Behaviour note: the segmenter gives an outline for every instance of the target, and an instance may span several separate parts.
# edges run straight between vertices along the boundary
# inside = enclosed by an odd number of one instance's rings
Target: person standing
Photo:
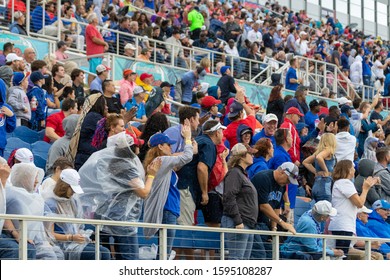
[[[295,91],[302,82],[302,79],[297,77],[298,59],[296,58],[292,58],[290,61],[290,67],[287,72],[286,76],[286,80],[285,85],[286,85],[286,89],[290,90]]]

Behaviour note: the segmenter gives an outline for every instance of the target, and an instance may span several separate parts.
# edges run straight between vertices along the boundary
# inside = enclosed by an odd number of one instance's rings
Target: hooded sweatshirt
[[[6,137],[6,133],[10,133],[13,132],[16,127],[16,118],[15,113],[12,117],[8,117],[4,114],[0,112],[0,150],[2,150],[6,147],[7,141]],[[13,113],[12,107],[7,104],[6,101],[6,91],[2,81],[0,79],[0,108],[5,107],[9,108]]]
[[[8,89],[8,102],[11,107],[12,107],[17,118],[25,119],[26,120],[30,120],[31,118],[31,110],[29,101],[25,91],[19,86],[13,86]],[[28,111],[28,112],[23,111],[26,107]]]
[[[352,135],[348,132],[340,132],[335,135],[337,144],[336,147],[335,156],[338,162],[345,159],[349,160],[353,162],[354,160],[354,154],[356,146],[356,137]]]
[[[65,135],[59,139],[54,142],[51,146],[49,150],[48,155],[46,166],[47,173],[51,175],[52,171],[51,168],[57,158],[60,157],[65,156],[67,151],[69,147],[69,144],[78,122],[79,116],[78,114],[72,114],[65,118],[62,123],[65,133]]]
[[[13,75],[13,71],[11,67],[6,65],[0,67],[0,77],[4,82],[7,90],[11,85],[11,80]]]
[[[385,238],[390,238],[390,224],[389,224],[374,210],[369,216],[367,227],[373,231],[378,237]]]
[[[363,183],[366,178],[370,176],[373,176],[374,170],[376,163],[373,161],[369,159],[361,159],[359,162],[358,166],[358,170],[359,174],[355,179],[354,183],[355,187],[359,194],[363,193],[362,192],[362,189]],[[380,185],[377,185],[373,187],[368,191],[366,200],[365,205],[367,208],[371,208],[372,202],[373,204],[376,200],[380,199]]]

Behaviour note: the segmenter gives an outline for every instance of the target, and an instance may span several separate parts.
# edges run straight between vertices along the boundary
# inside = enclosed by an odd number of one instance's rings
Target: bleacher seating
[[[13,136],[18,138],[26,142],[31,144],[41,140],[43,140],[44,132],[44,130],[43,130],[39,132],[33,130],[25,126],[19,126],[14,130],[13,135]]]
[[[44,141],[38,141],[36,142],[31,144],[31,150],[34,156],[37,155],[44,159],[47,159],[49,148],[50,150],[51,145],[48,143]]]
[[[7,139],[7,145],[4,151],[4,158],[8,160],[9,156],[14,149],[22,148],[26,148],[31,149],[31,144],[24,141],[16,137],[11,137]]]

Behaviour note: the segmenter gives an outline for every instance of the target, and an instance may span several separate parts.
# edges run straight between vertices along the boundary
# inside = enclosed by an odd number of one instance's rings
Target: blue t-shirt
[[[295,69],[292,67],[290,67],[287,72],[286,77],[286,81],[285,86],[286,84],[286,89],[296,91],[296,90],[298,87],[298,83],[290,83],[290,79],[297,79],[296,69]]]
[[[291,159],[291,158],[287,151],[281,146],[276,146],[274,150],[274,155],[268,162],[268,166],[269,168],[274,170],[276,169],[282,164],[286,162],[292,162]]]
[[[130,100],[126,102],[124,106],[127,112],[128,111],[133,107],[135,107],[137,108],[137,112],[135,117],[139,119],[142,119],[143,116],[146,116],[145,104],[142,102],[138,104],[137,103],[134,98],[132,98],[130,103]]]
[[[268,170],[267,160],[266,162],[265,158],[260,156],[261,157],[255,157],[253,160],[253,164],[247,168],[247,171],[249,179],[252,179],[255,174],[263,170]]]
[[[309,132],[309,133],[315,129],[315,121],[318,120],[319,120],[319,118],[317,114],[313,114],[310,110],[309,113],[308,111],[304,117],[305,122],[309,127],[308,126]]]
[[[271,141],[273,145],[274,148],[276,145],[276,141],[274,136],[268,136],[265,134],[265,130],[263,128],[259,133],[255,134],[252,139],[252,142],[255,143],[262,138],[269,138]]]
[[[167,199],[165,204],[164,209],[165,210],[169,211],[177,217],[181,216],[180,215],[180,195],[179,191],[177,187],[178,177],[175,171],[172,171],[171,177],[170,186]]]

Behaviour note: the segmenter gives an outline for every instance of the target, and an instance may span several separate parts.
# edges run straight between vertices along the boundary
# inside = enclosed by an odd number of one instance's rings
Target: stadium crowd
[[[134,1],[134,6],[151,10],[153,15],[141,13],[125,3],[114,0],[110,3],[101,1],[87,2],[62,1],[62,18],[58,20],[54,1],[33,7],[32,22],[34,32],[56,32],[60,28],[64,39],[58,42],[58,51],[38,60],[34,48],[26,48],[21,55],[16,54],[12,43],[5,43],[0,58],[0,101],[1,111],[0,134],[0,156],[7,148],[7,135],[21,125],[37,131],[45,130],[45,141],[51,144],[45,170],[35,167],[33,153],[27,148],[15,149],[0,167],[2,213],[170,224],[193,225],[197,223],[197,211],[202,211],[207,226],[259,230],[390,238],[390,170],[390,137],[389,116],[383,117],[383,95],[387,95],[390,76],[388,65],[388,45],[379,38],[373,39],[342,25],[329,15],[325,21],[310,19],[304,10],[296,13],[275,3],[259,8],[247,7],[238,2],[193,1],[178,3],[171,1]],[[134,58],[136,50],[133,34],[177,44],[221,51],[215,60],[219,80],[216,86],[201,82],[211,69],[209,60],[201,57],[194,69],[189,69],[175,85],[163,80],[155,86],[153,73],[139,73],[125,68],[121,82],[109,79],[110,68],[104,65],[101,57],[89,58],[90,76],[85,84],[85,72],[67,57],[66,49],[73,45],[80,50],[86,42],[87,55],[98,55],[110,51]],[[30,222],[28,226],[28,254],[30,259],[95,259],[93,226],[67,223]],[[326,99],[306,101],[309,88],[297,74],[299,59],[295,55],[306,56],[331,63],[327,67],[339,67],[348,86],[357,91],[347,97],[323,87],[322,97],[337,97],[338,106],[328,106]],[[274,76],[273,87],[265,110],[251,103],[235,79],[246,78],[245,63],[240,57],[258,60],[257,74],[265,62],[277,69],[283,64],[290,63],[285,82]],[[101,230],[100,259],[139,259],[138,229],[133,227],[104,226]],[[273,254],[269,235],[229,234],[225,236],[229,259],[271,259]],[[322,239],[289,237],[281,245],[281,257],[292,259],[319,259],[322,255]],[[189,54],[179,49],[166,50],[161,46],[150,45],[145,37],[136,59],[151,60],[166,64],[175,56],[180,67],[188,67]],[[0,258],[18,258],[19,221],[4,220],[0,242]],[[364,243],[337,239],[325,252],[330,258],[364,259]],[[11,32],[26,35],[23,0],[13,1],[22,7],[15,12]],[[372,242],[372,259],[390,259],[390,243]],[[363,102],[358,96],[359,85],[375,85],[376,93],[371,102]],[[105,25],[130,35],[119,35],[121,50],[113,49],[116,36],[107,32],[100,33],[97,27]],[[311,202],[311,208],[294,221],[298,201]],[[188,259],[194,258],[193,248],[176,248],[178,258],[184,253]],[[168,255],[174,246],[175,230],[168,230]],[[143,235],[147,238],[160,234],[158,228],[144,228]],[[294,91],[294,95],[283,96],[283,88]],[[178,117],[179,124],[170,123],[168,116]],[[76,23],[88,22],[85,29]]]

